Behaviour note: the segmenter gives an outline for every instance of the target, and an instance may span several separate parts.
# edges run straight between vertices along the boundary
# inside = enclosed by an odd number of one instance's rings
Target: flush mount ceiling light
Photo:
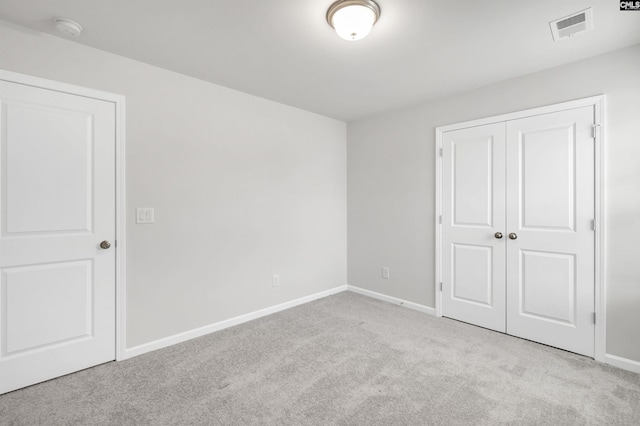
[[[83,29],[81,25],[76,22],[69,19],[63,18],[55,18],[53,21],[56,29],[60,32],[66,35],[75,36],[79,36]]]
[[[342,38],[349,41],[353,41],[361,39],[367,36],[379,18],[380,14],[380,8],[377,3],[371,0],[338,0],[328,9],[326,17],[327,21],[335,30],[338,35]]]

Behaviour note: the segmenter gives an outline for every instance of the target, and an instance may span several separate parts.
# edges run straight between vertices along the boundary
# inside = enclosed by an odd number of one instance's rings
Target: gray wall
[[[60,38],[39,34],[18,26],[0,23],[0,68],[31,75],[125,95],[127,112],[127,336],[128,348],[270,306],[346,284],[346,123],[252,96],[77,44]],[[156,225],[135,225],[134,207],[155,207]],[[281,274],[281,287],[271,287],[273,273]]]
[[[626,49],[500,83],[456,96],[349,123],[348,130],[348,284],[429,306],[435,307],[434,268],[434,211],[435,207],[434,150],[435,128],[439,126],[521,110],[599,94],[606,94],[606,132],[607,286],[607,353],[640,361],[640,207],[640,44]],[[391,280],[382,280],[380,270],[383,265],[391,267]]]

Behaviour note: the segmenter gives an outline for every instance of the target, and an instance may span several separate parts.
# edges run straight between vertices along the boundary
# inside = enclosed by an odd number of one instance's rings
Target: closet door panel
[[[592,136],[593,107],[586,107],[514,120],[507,123],[506,168],[507,200],[507,333],[589,356],[594,355],[594,246],[595,236],[592,226],[594,215],[594,140]]]
[[[505,332],[505,238],[496,239],[496,232],[503,233],[505,220],[504,207],[505,199],[504,189],[505,123],[499,123],[447,132],[443,135],[443,290],[442,304],[444,316],[475,324],[501,332]]]

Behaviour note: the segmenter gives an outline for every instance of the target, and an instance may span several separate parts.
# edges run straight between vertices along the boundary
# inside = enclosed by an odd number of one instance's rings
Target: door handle
[[[105,240],[100,243],[100,247],[103,249],[109,249],[111,247],[111,243],[109,241]]]
[[[518,238],[517,234],[515,233],[510,233],[508,236],[510,239],[515,240]]]
[[[501,239],[503,238],[503,234],[500,232],[496,232],[494,235],[496,239]]]

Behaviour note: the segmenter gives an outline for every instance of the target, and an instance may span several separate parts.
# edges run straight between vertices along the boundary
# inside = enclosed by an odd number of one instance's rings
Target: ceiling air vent
[[[593,25],[592,12],[592,7],[584,10],[551,22],[550,23],[553,38],[556,42],[560,39],[573,36],[574,34],[592,29]]]

